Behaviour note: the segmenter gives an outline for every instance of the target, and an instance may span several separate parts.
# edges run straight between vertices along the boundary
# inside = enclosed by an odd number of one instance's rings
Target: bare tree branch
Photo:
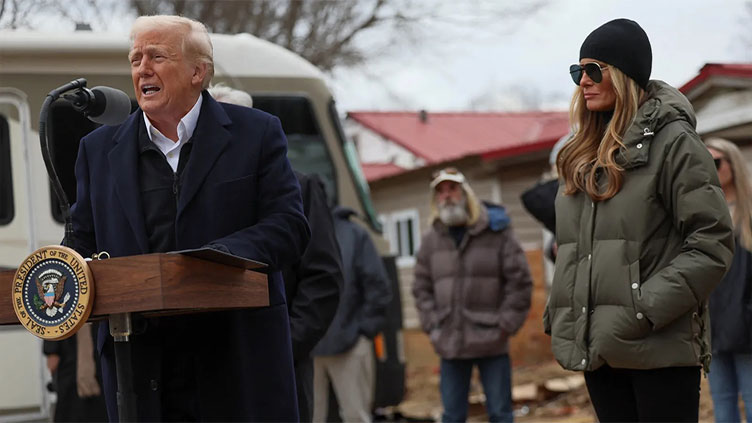
[[[278,40],[279,44],[291,50],[293,41],[294,31],[303,9],[303,3],[298,1],[291,1],[287,9],[284,13],[280,22],[278,32],[272,37]]]
[[[117,18],[115,9],[129,8],[129,12],[138,15],[169,14],[183,15],[203,22],[211,32],[224,33],[248,32],[258,37],[280,45],[300,55],[324,71],[330,71],[337,67],[349,67],[364,64],[370,59],[392,51],[395,46],[403,50],[425,45],[421,41],[430,40],[443,47],[455,40],[467,41],[484,37],[499,37],[514,30],[517,23],[536,12],[550,0],[531,0],[511,2],[500,2],[496,0],[348,0],[132,0],[68,0],[64,2],[52,0],[0,0],[0,27],[31,27],[30,16],[53,9],[53,14],[73,23],[88,22],[94,27],[107,28],[107,23]]]
[[[9,19],[0,23],[0,28],[8,28],[12,29],[27,28],[31,27],[30,14],[49,8],[48,2],[44,0],[11,0],[8,2],[3,1],[3,12],[0,16],[1,20],[4,14]]]
[[[502,5],[492,0],[470,0],[457,3],[451,0],[367,0],[351,1],[329,0],[304,1],[298,0],[130,0],[134,10],[140,14],[152,14],[156,13],[179,14],[200,20],[213,32],[227,33],[248,32],[267,40],[281,45],[299,54],[323,70],[328,71],[337,66],[351,66],[365,63],[372,50],[382,51],[398,40],[417,41],[428,34],[444,33],[446,28],[458,28],[478,34],[478,26],[513,27],[504,23],[534,14],[548,0],[531,0],[526,2]],[[362,36],[378,28],[391,32],[381,43],[367,50],[356,41]]]

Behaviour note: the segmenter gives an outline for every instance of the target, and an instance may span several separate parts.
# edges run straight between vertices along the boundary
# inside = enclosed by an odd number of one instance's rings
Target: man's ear
[[[207,75],[208,64],[201,62],[197,62],[193,67],[192,84],[201,87],[203,82]]]

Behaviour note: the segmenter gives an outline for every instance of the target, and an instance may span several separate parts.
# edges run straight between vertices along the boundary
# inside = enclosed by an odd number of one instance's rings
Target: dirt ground
[[[526,253],[533,280],[532,304],[526,322],[520,330],[510,341],[510,354],[512,361],[513,396],[516,422],[594,422],[596,418],[589,400],[582,373],[563,370],[553,359],[550,346],[550,337],[544,334],[542,316],[547,296],[544,285],[542,251],[530,251]],[[410,421],[439,421],[442,409],[439,393],[439,360],[425,334],[417,329],[403,331],[406,362],[406,392],[404,400],[395,411]],[[468,421],[485,421],[486,417],[483,402],[482,388],[476,371],[472,378]],[[708,380],[703,376],[701,383],[699,422],[714,422]]]
[[[535,344],[532,350],[524,347],[527,343],[514,339],[512,343],[513,379],[513,393],[516,422],[596,422],[595,414],[590,403],[581,373],[565,371],[551,358],[534,363],[524,359],[519,354],[527,356],[544,356]],[[406,392],[404,401],[395,410],[407,421],[439,421],[442,408],[439,393],[439,361],[427,337],[419,330],[406,330],[404,335],[407,366],[406,375]],[[476,372],[471,383],[470,403],[468,421],[485,421],[486,417],[483,402],[482,388]],[[701,390],[700,422],[713,422],[712,406],[707,379],[703,376]],[[557,392],[567,387],[556,387],[556,382],[567,382],[573,388],[567,392]],[[546,389],[546,385],[551,385],[555,390]],[[548,384],[544,383],[553,380]]]

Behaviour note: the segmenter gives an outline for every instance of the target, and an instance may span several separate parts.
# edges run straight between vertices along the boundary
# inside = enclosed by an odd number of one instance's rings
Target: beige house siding
[[[502,194],[502,203],[506,208],[511,219],[515,234],[526,251],[542,249],[543,245],[543,228],[524,208],[520,197],[524,191],[534,186],[548,169],[548,163],[544,159],[539,161],[501,168],[499,172],[499,178]]]
[[[380,217],[393,213],[413,209],[417,209],[419,220],[420,234],[424,233],[426,227],[429,212],[428,195],[428,178],[431,172],[426,172],[425,177],[416,176],[406,179],[398,177],[376,183],[371,185],[371,196],[377,212]],[[398,267],[403,314],[403,326],[407,328],[417,328],[419,323],[411,290],[413,278],[413,266],[406,266],[398,262]],[[388,231],[389,227],[385,226],[383,230]]]
[[[740,149],[748,164],[748,169],[749,167],[751,171],[752,169],[752,145],[749,144],[745,145],[739,145]]]

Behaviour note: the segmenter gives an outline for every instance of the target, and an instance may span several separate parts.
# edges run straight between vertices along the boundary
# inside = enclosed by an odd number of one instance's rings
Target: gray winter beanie
[[[642,88],[646,89],[650,76],[652,65],[652,49],[646,33],[636,22],[626,19],[616,19],[602,25],[590,33],[583,43],[580,50],[580,58],[592,58],[614,66],[631,78]]]

